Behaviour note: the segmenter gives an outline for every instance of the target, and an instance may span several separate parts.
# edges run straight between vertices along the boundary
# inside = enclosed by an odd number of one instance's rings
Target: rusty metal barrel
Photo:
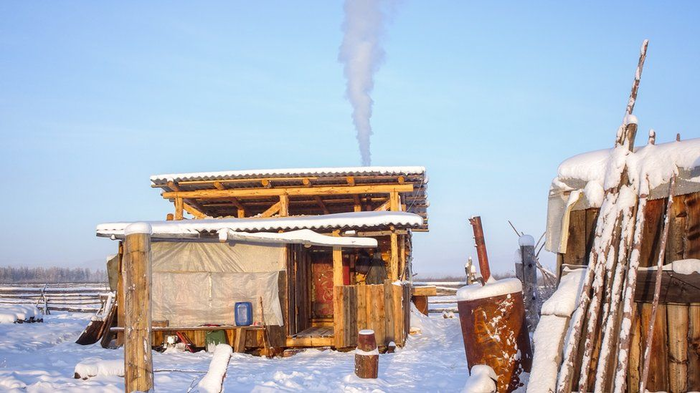
[[[523,385],[519,376],[524,372],[530,373],[532,362],[532,354],[526,322],[522,293],[522,284],[518,279],[510,278],[496,281],[491,279],[485,285],[477,284],[469,285],[460,289],[457,295],[460,320],[466,355],[470,372],[473,365],[486,365],[491,367],[499,377],[497,382],[498,392],[510,392]]]
[[[358,342],[355,354],[355,374],[361,378],[378,378],[378,366],[379,354],[374,332],[373,330],[365,329],[358,332]]]

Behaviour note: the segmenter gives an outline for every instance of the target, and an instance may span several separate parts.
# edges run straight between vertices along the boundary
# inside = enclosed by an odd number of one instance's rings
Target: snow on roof
[[[679,174],[679,168],[690,172],[686,180],[700,182],[700,171],[695,169],[700,167],[700,138],[655,145],[651,144],[638,148],[626,158],[631,181],[639,184],[640,180],[648,178],[648,186],[641,185],[640,191],[648,191],[668,182],[674,174]],[[553,184],[562,188],[576,189],[578,185],[595,182],[602,186],[604,185],[608,167],[615,164],[615,156],[612,149],[605,149],[577,155],[564,161],[558,168],[558,175]]]
[[[177,182],[184,181],[219,180],[239,178],[262,177],[289,176],[295,177],[310,176],[337,176],[360,175],[425,175],[425,168],[421,166],[403,166],[381,167],[377,166],[375,167],[343,167],[311,168],[270,169],[205,172],[154,175],[149,179],[154,183],[173,181]]]
[[[387,227],[393,225],[397,227],[408,228],[420,227],[423,223],[423,218],[416,214],[404,212],[376,211],[365,211],[363,212],[342,213],[313,216],[297,216],[253,219],[253,218],[240,219],[236,218],[147,222],[151,225],[153,237],[163,237],[189,235],[197,235],[201,233],[214,232],[224,229],[247,232],[307,229],[367,228],[378,227]],[[124,237],[124,231],[130,222],[103,223],[96,227],[97,236],[108,237]]]

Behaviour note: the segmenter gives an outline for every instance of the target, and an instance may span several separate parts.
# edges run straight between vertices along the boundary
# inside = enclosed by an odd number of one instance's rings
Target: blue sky
[[[149,187],[149,175],[158,173],[309,166],[355,166],[360,162],[338,51],[341,42],[342,2],[120,2],[0,2],[0,174],[1,178],[0,265],[36,265],[99,266],[117,244],[94,236],[95,224],[108,221],[163,219],[173,208]],[[624,111],[642,39],[651,39],[635,114],[640,118],[640,144],[649,128],[655,128],[660,142],[672,140],[679,131],[685,139],[700,137],[696,119],[700,56],[698,3],[564,2],[398,2],[384,42],[386,59],[375,80],[372,149],[374,165],[426,165],[430,178],[430,232],[415,235],[415,272],[460,274],[466,258],[474,253],[467,217],[481,214],[494,271],[510,271],[517,240],[506,220],[537,237],[544,231],[548,187],[560,161],[579,152],[610,147]]]

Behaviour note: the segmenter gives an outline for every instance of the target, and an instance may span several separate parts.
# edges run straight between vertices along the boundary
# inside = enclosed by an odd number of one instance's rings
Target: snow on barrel
[[[532,355],[525,318],[521,282],[515,278],[495,280],[492,276],[485,285],[475,284],[462,287],[457,293],[458,306],[467,360],[470,368],[470,374],[473,370],[472,365],[485,365],[491,367],[498,377],[497,384],[499,392],[510,392],[523,385],[520,378],[521,374],[530,372],[532,361]]]

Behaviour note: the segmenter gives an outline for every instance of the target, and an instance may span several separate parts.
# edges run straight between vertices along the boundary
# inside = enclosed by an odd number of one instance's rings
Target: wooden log
[[[669,359],[669,389],[672,393],[688,391],[687,386],[688,352],[688,343],[689,311],[687,305],[669,304],[667,307],[667,319]]]
[[[374,332],[373,330],[365,329],[358,332],[358,345],[355,354],[355,373],[358,377],[366,379],[374,378],[378,378],[378,368],[379,354]]]
[[[151,346],[151,243],[150,239],[151,227],[145,223],[136,223],[128,226],[125,230],[125,253],[124,257],[125,271],[124,281],[126,314],[124,355],[125,369],[125,391],[128,393],[136,391],[150,391],[153,387],[153,370]]]

